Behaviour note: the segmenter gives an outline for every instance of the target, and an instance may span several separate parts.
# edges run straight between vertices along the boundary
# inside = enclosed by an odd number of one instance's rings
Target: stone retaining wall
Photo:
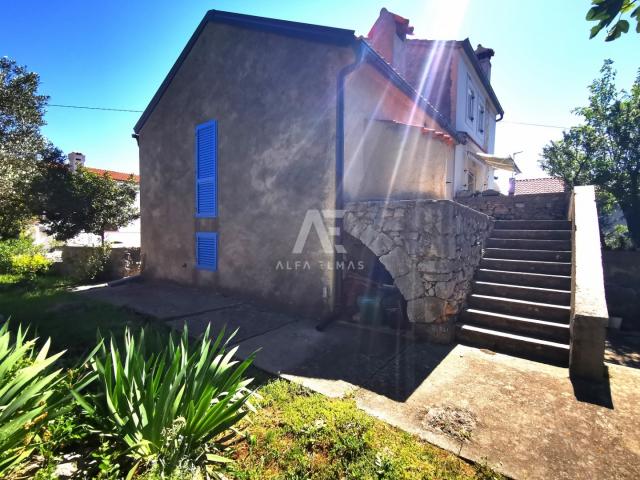
[[[407,313],[416,333],[432,341],[447,343],[453,340],[455,319],[461,309],[470,290],[472,278],[481,258],[483,244],[492,229],[492,220],[486,215],[449,200],[405,200],[386,202],[382,201],[356,202],[347,204],[343,227],[346,232],[358,239],[372,251],[386,267],[407,302]]]
[[[531,220],[535,219],[556,220],[566,220],[568,211],[568,194],[562,193],[549,193],[545,194],[517,195],[507,196],[503,195],[491,196],[457,197],[455,201],[500,220]]]

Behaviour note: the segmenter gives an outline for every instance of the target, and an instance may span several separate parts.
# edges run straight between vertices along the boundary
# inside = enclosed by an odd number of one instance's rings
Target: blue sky
[[[631,33],[612,43],[606,43],[600,38],[588,41],[589,24],[583,19],[590,1],[436,0],[262,1],[189,1],[139,0],[135,2],[70,0],[2,0],[3,25],[0,31],[0,55],[13,58],[41,75],[41,92],[51,96],[50,103],[140,110],[144,109],[206,11],[211,8],[353,29],[359,34],[366,34],[383,6],[410,19],[415,28],[415,38],[462,39],[468,36],[474,46],[479,43],[494,49],[492,83],[506,112],[504,120],[497,125],[496,153],[507,153],[524,150],[517,158],[526,176],[538,176],[537,158],[543,145],[561,135],[561,129],[529,126],[510,122],[521,122],[570,127],[575,121],[571,109],[584,103],[587,96],[586,86],[596,77],[604,59],[612,58],[618,71],[619,86],[629,88],[640,65],[640,35]],[[65,152],[78,151],[85,152],[89,166],[132,172],[138,172],[137,147],[130,135],[139,113],[67,109],[50,106],[47,112],[45,134]]]

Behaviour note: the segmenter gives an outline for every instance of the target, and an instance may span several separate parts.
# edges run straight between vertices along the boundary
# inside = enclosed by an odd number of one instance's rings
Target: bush
[[[78,282],[89,282],[100,279],[104,275],[110,259],[111,248],[109,244],[105,244],[97,247],[87,247],[91,249],[84,260],[76,265],[71,276]]]
[[[36,433],[44,421],[57,415],[57,409],[49,404],[56,385],[62,380],[61,370],[52,371],[52,365],[64,352],[48,357],[49,339],[40,350],[36,349],[35,340],[26,340],[27,331],[20,328],[14,336],[8,331],[8,321],[0,329],[0,477],[3,478],[29,456],[34,449]]]
[[[95,430],[118,446],[123,454],[137,464],[144,462],[167,474],[185,465],[185,461],[225,461],[214,453],[215,445],[208,444],[235,424],[252,408],[248,401],[252,393],[247,388],[251,380],[242,377],[253,360],[253,356],[240,363],[231,360],[238,347],[227,351],[231,336],[225,340],[223,330],[213,342],[209,337],[209,327],[196,345],[190,345],[186,326],[181,338],[152,336],[142,329],[137,337],[126,329],[123,349],[112,338],[108,345],[103,341],[90,363],[96,374],[98,387],[94,393],[86,396],[75,394],[78,401],[86,411]]]
[[[29,237],[21,237],[19,238],[0,241],[0,273],[12,273],[12,258],[16,256],[26,255],[30,256],[40,254],[41,256],[44,252],[40,246],[34,244],[32,239]]]
[[[11,266],[10,273],[21,276],[28,279],[34,279],[37,275],[45,273],[50,267],[52,262],[43,255],[39,253],[35,254],[22,254],[11,257]]]

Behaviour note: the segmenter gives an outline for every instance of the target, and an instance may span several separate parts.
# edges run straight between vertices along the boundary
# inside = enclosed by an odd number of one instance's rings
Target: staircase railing
[[[597,380],[602,379],[604,374],[604,353],[608,312],[605,298],[598,219],[595,198],[595,190],[593,186],[580,186],[574,188],[570,200],[568,217],[572,222],[572,269],[570,341],[570,372],[571,376]]]

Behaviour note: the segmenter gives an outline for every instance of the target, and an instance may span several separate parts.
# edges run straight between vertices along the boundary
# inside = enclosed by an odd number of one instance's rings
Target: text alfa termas
[[[365,266],[364,261],[337,261],[333,262],[329,261],[323,261],[311,262],[302,260],[290,261],[278,261],[276,264],[276,270],[289,270],[293,271],[300,270],[311,270],[313,265],[315,265],[322,270],[337,271],[346,270],[348,271],[363,270]]]

